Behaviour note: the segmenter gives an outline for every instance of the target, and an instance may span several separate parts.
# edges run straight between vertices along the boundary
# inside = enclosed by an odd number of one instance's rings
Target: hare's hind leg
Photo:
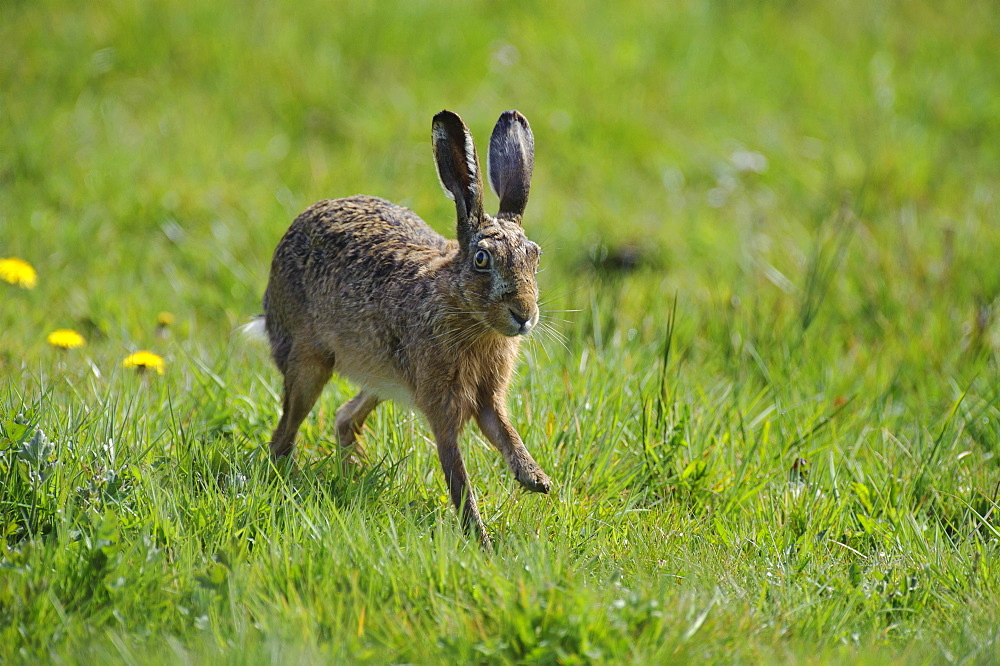
[[[352,399],[344,404],[338,409],[336,417],[336,424],[338,439],[344,459],[347,460],[352,453],[359,458],[365,457],[365,452],[357,438],[367,417],[381,401],[380,397],[362,390]]]
[[[526,449],[520,437],[511,423],[503,403],[491,398],[475,417],[481,430],[495,447],[501,452],[518,482],[527,489],[535,492],[548,493],[552,482]]]
[[[332,374],[334,359],[317,354],[302,354],[293,349],[288,358],[284,375],[284,387],[283,412],[278,425],[273,434],[270,446],[272,458],[276,459],[289,455],[292,451],[298,429],[312,408]]]

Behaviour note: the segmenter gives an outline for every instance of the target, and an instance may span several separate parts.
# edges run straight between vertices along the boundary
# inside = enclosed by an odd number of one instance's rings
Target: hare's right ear
[[[501,115],[492,133],[488,156],[488,167],[490,183],[494,191],[500,199],[499,216],[520,220],[526,206],[529,192],[534,160],[534,138],[527,119],[516,110],[509,110]]]
[[[456,202],[458,239],[462,248],[467,247],[468,243],[483,221],[483,205],[482,201],[483,181],[480,172],[478,159],[471,133],[458,115],[449,111],[442,111],[434,116],[432,127],[432,140],[438,175],[446,194]]]

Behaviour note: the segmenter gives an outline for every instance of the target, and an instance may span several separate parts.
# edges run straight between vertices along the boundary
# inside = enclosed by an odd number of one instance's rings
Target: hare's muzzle
[[[539,314],[536,307],[531,314],[527,315],[520,309],[513,306],[509,306],[510,317],[514,325],[514,330],[511,336],[524,336],[530,333],[538,321]]]

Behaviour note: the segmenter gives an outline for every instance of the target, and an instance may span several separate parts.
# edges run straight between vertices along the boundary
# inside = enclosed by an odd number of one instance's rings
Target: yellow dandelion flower
[[[175,316],[171,313],[166,311],[162,311],[157,316],[157,320],[158,326],[163,327],[168,327],[174,324],[175,320]]]
[[[61,349],[71,349],[81,347],[85,345],[85,339],[78,333],[69,329],[59,329],[50,333],[47,337],[48,344]]]
[[[148,369],[155,370],[158,374],[163,375],[165,366],[163,358],[156,354],[148,351],[138,351],[125,358],[122,365],[127,368],[132,368],[141,373]]]
[[[10,284],[22,287],[27,289],[31,289],[35,287],[37,283],[37,275],[33,267],[26,262],[18,258],[11,257],[11,258],[0,259],[0,279]]]

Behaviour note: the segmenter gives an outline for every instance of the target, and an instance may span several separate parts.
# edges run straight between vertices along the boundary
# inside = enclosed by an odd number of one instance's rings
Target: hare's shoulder
[[[305,211],[300,218],[308,222],[315,232],[325,235],[349,237],[355,240],[371,240],[379,244],[389,241],[401,241],[409,245],[415,245],[444,250],[449,242],[430,227],[411,210],[377,197],[364,195],[357,195],[351,197],[320,201]]]

